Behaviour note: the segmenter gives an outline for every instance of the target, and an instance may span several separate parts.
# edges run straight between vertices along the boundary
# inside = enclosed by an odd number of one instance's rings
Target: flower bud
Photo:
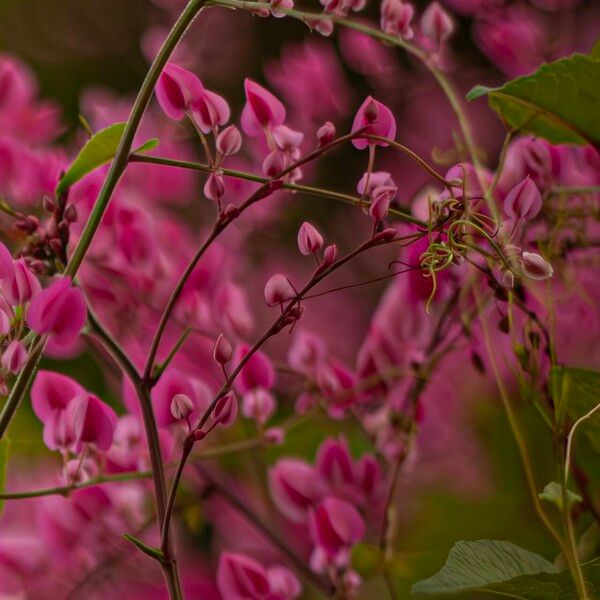
[[[375,188],[371,194],[372,201],[369,207],[369,214],[377,221],[381,220],[386,218],[389,210],[390,203],[396,194],[396,188],[391,186],[382,186]]]
[[[286,16],[286,12],[279,10],[281,8],[290,10],[294,8],[294,4],[293,0],[271,0],[271,14],[277,18],[281,18]]]
[[[334,140],[336,135],[336,130],[333,122],[327,121],[318,129],[316,135],[318,144],[318,148],[330,144]]]
[[[172,414],[174,418],[178,420],[185,419],[192,413],[195,408],[193,402],[190,397],[181,393],[179,393],[174,395],[171,401],[170,409]]]
[[[324,37],[329,37],[333,33],[334,25],[333,21],[328,19],[326,20],[321,19],[315,24],[314,29]]]
[[[216,340],[213,352],[213,357],[216,362],[221,365],[225,365],[231,360],[232,356],[232,346],[224,335],[225,334],[220,334]]]
[[[77,210],[74,204],[69,204],[66,208],[64,212],[64,218],[67,222],[72,223],[76,221],[77,219]]]
[[[263,437],[264,441],[269,444],[276,445],[280,445],[284,442],[285,438],[285,432],[283,428],[279,427],[272,427],[265,430]]]
[[[219,424],[225,427],[229,426],[234,422],[237,415],[237,401],[233,392],[230,391],[218,400],[211,414],[211,418],[215,424]]]
[[[264,175],[270,178],[275,177],[285,168],[285,156],[280,150],[276,149],[268,154],[263,161],[262,168]]]
[[[540,211],[542,204],[542,198],[540,193],[533,181],[528,176],[509,191],[504,201],[504,212],[509,217],[514,217],[528,221],[534,218]]]
[[[283,304],[283,303],[296,297],[296,292],[288,279],[283,274],[275,274],[266,283],[264,291],[265,299],[268,306],[275,306]]]
[[[309,222],[305,221],[298,230],[297,241],[300,252],[304,255],[316,254],[322,247],[324,242],[323,237],[315,227]]]
[[[413,17],[414,11],[413,6],[400,0],[384,0],[381,4],[381,9],[380,28],[387,34],[392,36],[409,40],[415,35],[410,25]]]
[[[365,100],[357,112],[354,119],[351,131],[354,133],[362,129],[365,134],[373,135],[390,139],[394,139],[396,134],[396,122],[392,112],[388,107],[369,96]],[[352,140],[352,145],[358,149],[364,149],[371,145],[388,146],[386,142],[372,140],[358,137]]]
[[[14,270],[11,277],[4,288],[4,294],[7,300],[13,305],[21,305],[29,301],[41,289],[41,285],[35,276],[28,267],[24,259],[20,258],[14,262]]]
[[[205,197],[220,204],[221,199],[225,193],[226,189],[223,177],[221,174],[211,173],[206,182],[204,186],[204,193]]]
[[[27,351],[22,343],[17,340],[10,342],[2,355],[1,363],[3,368],[10,373],[17,374],[21,369],[27,360],[28,356]]]
[[[541,256],[535,253],[522,252],[521,263],[523,273],[528,277],[535,280],[542,280],[547,279],[553,276],[553,269],[550,263]]]
[[[425,11],[421,19],[421,27],[423,34],[435,42],[437,49],[448,39],[454,30],[454,22],[450,16],[441,6],[438,2],[432,2]]]
[[[241,134],[235,125],[230,125],[219,134],[216,141],[216,146],[219,153],[224,156],[227,156],[235,154],[240,150],[242,142]]]
[[[304,135],[302,132],[293,130],[285,125],[281,125],[273,129],[272,135],[275,143],[279,149],[285,152],[290,152],[298,148],[303,141]]]

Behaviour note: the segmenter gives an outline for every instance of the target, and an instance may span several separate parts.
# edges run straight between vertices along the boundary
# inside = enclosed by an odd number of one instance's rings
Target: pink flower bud
[[[504,210],[506,215],[511,218],[514,217],[527,221],[533,219],[539,212],[542,206],[542,198],[540,193],[533,181],[528,176],[510,190],[504,201]]]
[[[268,306],[277,306],[296,297],[296,292],[288,279],[283,274],[275,274],[266,282],[264,293],[266,302]]]
[[[191,400],[194,414],[192,416],[193,419],[198,412],[205,410],[209,405],[212,395],[207,386],[202,382],[170,366],[164,373],[152,390],[152,400],[157,424],[161,427],[168,427],[177,421],[172,412],[172,404],[173,398],[177,395],[185,395]]]
[[[352,125],[352,133],[361,130],[370,135],[374,135],[390,139],[394,139],[396,132],[396,124],[395,119],[390,109],[378,101],[369,96],[365,100],[357,112]],[[387,142],[370,140],[363,138],[354,138],[351,143],[358,149],[363,149],[370,145],[388,146]]]
[[[412,39],[414,33],[410,25],[414,14],[414,10],[411,4],[405,3],[400,0],[383,0],[381,4],[381,12],[380,27],[386,34],[407,40]]]
[[[264,425],[275,411],[276,405],[275,399],[271,393],[263,388],[257,388],[245,394],[242,400],[242,413],[244,417],[255,420],[259,425]]]
[[[195,407],[193,402],[187,395],[179,393],[173,396],[170,407],[171,413],[175,419],[179,420],[188,418],[193,411]]]
[[[297,241],[300,252],[304,255],[314,254],[322,248],[324,241],[323,237],[317,229],[309,222],[305,221],[298,230]]]
[[[285,432],[283,428],[279,427],[273,427],[266,429],[263,435],[263,438],[266,443],[274,445],[280,445],[284,442],[285,438]]]
[[[331,266],[335,262],[337,255],[337,248],[336,244],[331,244],[325,248],[323,261],[322,266],[326,267]]]
[[[0,308],[0,336],[5,336],[10,332],[11,326],[11,321],[12,315],[7,314],[6,310]]]
[[[27,313],[27,323],[32,330],[41,334],[49,334],[53,336],[53,340],[61,346],[70,346],[76,339],[83,327],[87,317],[87,310],[85,300],[82,291],[78,288],[71,287],[71,277],[64,277],[55,281],[47,288],[38,293],[32,300]]]
[[[293,600],[299,597],[302,591],[302,586],[292,571],[280,565],[275,565],[267,569],[267,576],[271,590],[275,597],[282,600]]]
[[[310,531],[313,542],[325,555],[328,560],[333,561],[339,560],[344,555],[349,558],[347,554],[351,547],[361,539],[365,532],[365,525],[359,513],[353,505],[343,500],[333,497],[328,497],[311,513],[310,524]]]
[[[522,252],[521,263],[523,273],[528,277],[535,280],[542,280],[547,279],[553,276],[553,269],[550,263],[541,256],[535,253],[527,252]]]
[[[10,342],[2,355],[1,363],[3,368],[10,373],[17,374],[21,369],[27,360],[28,356],[27,350],[21,342],[17,340]]]
[[[328,37],[332,35],[334,28],[334,22],[330,19],[318,19],[314,24],[314,29],[324,37]]]
[[[286,111],[282,103],[270,92],[258,84],[246,78],[244,84],[246,99],[246,103],[242,112],[241,123],[243,131],[248,135],[253,136],[257,136],[267,127],[272,128],[283,124],[286,116]]]
[[[168,63],[159,78],[156,88],[156,94],[158,102],[165,113],[169,118],[176,120],[181,120],[187,111],[192,107],[193,103],[201,97],[204,92],[203,86],[197,76],[173,63]]]
[[[215,424],[219,424],[224,427],[228,427],[235,421],[237,414],[237,401],[234,393],[230,391],[218,400],[211,414],[211,418]]]
[[[225,193],[226,189],[224,179],[221,174],[211,173],[208,178],[204,186],[204,194],[206,198],[215,202],[218,204]]]
[[[232,356],[232,349],[231,345],[227,339],[224,334],[220,334],[217,339],[214,348],[213,353],[213,357],[216,362],[221,365],[225,365],[231,360]]]
[[[369,209],[369,214],[377,221],[385,219],[388,213],[391,201],[395,197],[397,190],[395,187],[381,186],[374,189],[371,195],[372,199]]]
[[[224,156],[234,155],[240,150],[242,142],[241,134],[235,125],[231,125],[224,129],[218,136],[216,142],[216,146],[219,153]]]
[[[397,188],[389,172],[381,171],[374,171],[370,173],[365,172],[362,176],[357,185],[357,192],[362,195],[369,195],[378,187],[390,187]],[[368,182],[368,189],[367,186],[367,180]]]
[[[318,129],[316,135],[318,144],[318,148],[329,144],[334,141],[336,134],[336,130],[333,122],[327,121]]]
[[[41,286],[38,280],[28,267],[24,259],[21,258],[13,262],[13,271],[10,278],[6,282],[4,289],[4,294],[7,300],[13,305],[21,305],[27,302],[40,291]]]
[[[264,175],[270,178],[275,177],[284,169],[286,165],[285,156],[282,151],[276,149],[269,153],[265,158],[262,165],[262,168]]]
[[[442,7],[438,2],[432,2],[423,13],[421,20],[421,28],[424,34],[435,43],[438,49],[450,36],[454,30],[454,23],[451,17]]]
[[[278,9],[282,9],[281,8],[289,10],[294,8],[294,4],[293,0],[271,0],[271,13],[274,17],[279,18],[285,17],[287,13],[284,11]]]
[[[206,134],[216,130],[219,125],[224,125],[229,120],[230,114],[230,109],[225,99],[217,94],[205,89],[201,95],[194,100],[191,106],[192,116],[202,132]]]

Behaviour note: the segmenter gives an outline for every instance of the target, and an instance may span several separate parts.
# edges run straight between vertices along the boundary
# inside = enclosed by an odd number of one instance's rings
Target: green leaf
[[[523,549],[509,542],[492,540],[479,540],[475,541],[459,541],[452,548],[445,564],[439,572],[430,578],[415,583],[412,588],[413,593],[431,594],[454,593],[472,589],[479,589],[491,584],[506,582],[523,575],[531,575],[541,573],[557,573],[558,569],[543,557]]]
[[[543,65],[533,74],[517,78],[497,88],[486,88],[478,85],[467,94],[467,99],[472,100],[487,94],[490,107],[497,112],[508,127],[521,133],[530,133],[554,143],[592,144],[600,148],[600,61],[593,55],[574,54],[569,57]]]
[[[542,493],[538,494],[539,499],[555,504],[561,511],[563,506],[563,497],[562,486],[556,482],[552,482],[546,485]],[[577,503],[581,502],[582,500],[581,496],[567,489],[567,502],[570,507]]]
[[[136,537],[129,534],[124,534],[124,538],[130,542],[147,555],[159,561],[160,562],[164,560],[164,555],[160,549],[156,548],[145,543]]]
[[[10,441],[6,436],[0,440],[0,493],[4,493],[6,480],[7,466],[8,459],[10,447]],[[4,501],[0,500],[0,515],[4,505]]]
[[[566,419],[575,421],[593,409],[600,401],[600,372],[592,370],[569,367],[556,366],[551,370],[550,383],[555,409],[557,423],[562,426]],[[588,436],[589,440],[596,452],[600,454],[600,412],[598,412],[581,425],[582,433]]]
[[[127,123],[116,123],[94,134],[85,144],[74,161],[59,182],[55,190],[57,195],[63,194],[75,183],[94,170],[112,160],[116,152]],[[158,146],[158,139],[152,138],[134,151],[137,152],[146,152]]]
[[[507,582],[485,586],[480,591],[490,592],[490,598],[501,596],[519,600],[579,600],[580,597],[576,589],[569,571],[565,570],[557,574],[552,575],[541,573],[534,575],[528,575],[519,577]],[[581,565],[589,598],[600,598],[600,557]]]

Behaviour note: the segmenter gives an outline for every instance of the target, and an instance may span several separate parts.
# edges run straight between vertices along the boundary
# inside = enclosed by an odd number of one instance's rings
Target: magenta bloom
[[[20,341],[15,340],[10,342],[2,355],[1,362],[2,367],[7,371],[16,375],[21,369],[27,360],[28,356],[26,348]]]
[[[180,120],[184,117],[185,113],[191,109],[194,102],[200,99],[205,90],[201,82],[197,76],[189,71],[173,63],[169,63],[165,67],[158,81],[156,88],[156,94],[158,102],[165,113],[169,118],[176,120]]]
[[[532,180],[528,176],[508,192],[504,202],[504,211],[507,216],[521,219],[528,221],[534,218],[539,212],[542,206],[542,198],[538,189]]]
[[[78,288],[71,287],[71,280],[68,276],[54,282],[47,288],[38,293],[32,300],[27,313],[27,323],[32,330],[40,334],[49,334],[53,336],[53,341],[61,346],[67,346],[74,342],[84,325],[87,317],[86,303],[82,291]]]
[[[266,283],[264,291],[265,299],[268,306],[278,306],[294,298],[297,294],[289,280],[283,274],[274,274]]]
[[[86,443],[94,445],[98,450],[105,451],[110,447],[117,421],[114,411],[94,395],[90,394],[79,384],[67,376],[49,371],[39,371],[32,387],[31,396],[34,413],[44,423],[44,442],[49,449],[74,449],[78,454]]]
[[[266,128],[272,128],[282,125],[285,120],[286,114],[285,106],[270,92],[258,84],[249,79],[246,79],[244,85],[246,97],[246,103],[242,112],[241,123],[243,131],[248,135],[253,136],[257,136]]]
[[[301,460],[293,458],[285,458],[280,460],[269,470],[269,486],[271,495],[276,506],[286,518],[295,523],[304,523],[308,518],[308,510],[313,507],[326,495],[328,488],[322,477],[312,466]]]
[[[201,131],[206,134],[216,130],[219,125],[224,125],[229,120],[230,114],[230,109],[228,104],[224,98],[215,93],[205,89],[202,93],[193,103],[191,107],[192,114]]]
[[[241,394],[245,394],[253,389],[260,387],[267,389],[271,389],[275,381],[275,371],[270,359],[260,350],[251,357],[241,370],[235,382],[235,386]],[[250,348],[247,344],[241,344],[236,348],[235,355],[235,363],[238,364],[248,352]]]
[[[253,559],[243,554],[224,552],[220,555],[217,573],[217,585],[223,600],[292,600],[300,595],[301,587],[295,575],[285,567],[279,565],[275,565],[267,569]]]
[[[365,100],[357,112],[353,122],[351,131],[353,133],[364,128],[364,133],[384,137],[390,139],[394,139],[396,134],[396,121],[390,109],[380,102],[369,96]],[[357,138],[352,140],[352,144],[358,149],[363,149],[370,145],[374,145],[387,146],[388,144],[382,141],[375,141],[362,138]]]
[[[362,538],[365,532],[365,525],[361,516],[352,504],[334,497],[328,497],[310,514],[310,526],[311,538],[318,549],[322,551],[327,559],[334,561],[348,552],[350,548]]]
[[[21,305],[27,302],[40,291],[41,286],[38,280],[34,274],[28,267],[24,259],[21,258],[13,262],[13,271],[3,287],[5,298],[13,305]]]
[[[4,244],[0,242],[0,280],[2,280],[10,278],[13,272],[13,261],[11,253],[8,249]]]
[[[300,252],[304,255],[308,255],[316,253],[322,248],[324,241],[323,237],[317,229],[309,222],[305,221],[298,230],[297,241]]]
[[[421,27],[424,34],[435,43],[438,49],[450,36],[454,29],[454,23],[451,17],[442,7],[438,2],[432,2],[427,8],[423,14],[421,20]]]

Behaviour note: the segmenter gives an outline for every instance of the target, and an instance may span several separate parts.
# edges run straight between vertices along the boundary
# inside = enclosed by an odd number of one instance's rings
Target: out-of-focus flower
[[[427,8],[423,14],[421,20],[421,28],[424,34],[434,42],[435,46],[439,49],[448,38],[450,37],[454,30],[454,23],[451,17],[442,7],[438,2],[434,1]]]
[[[10,373],[17,374],[21,369],[27,360],[28,354],[26,349],[22,342],[13,339],[7,346],[2,355],[1,362],[3,368]]]
[[[383,0],[381,4],[381,9],[380,27],[386,34],[405,39],[412,39],[414,33],[411,27],[411,23],[414,12],[413,6],[409,3],[402,2],[401,0]]]
[[[532,220],[539,212],[542,206],[542,198],[540,193],[536,186],[530,178],[528,176],[518,184],[509,192],[504,200],[504,211],[507,216],[511,218],[516,218],[528,221]]]

